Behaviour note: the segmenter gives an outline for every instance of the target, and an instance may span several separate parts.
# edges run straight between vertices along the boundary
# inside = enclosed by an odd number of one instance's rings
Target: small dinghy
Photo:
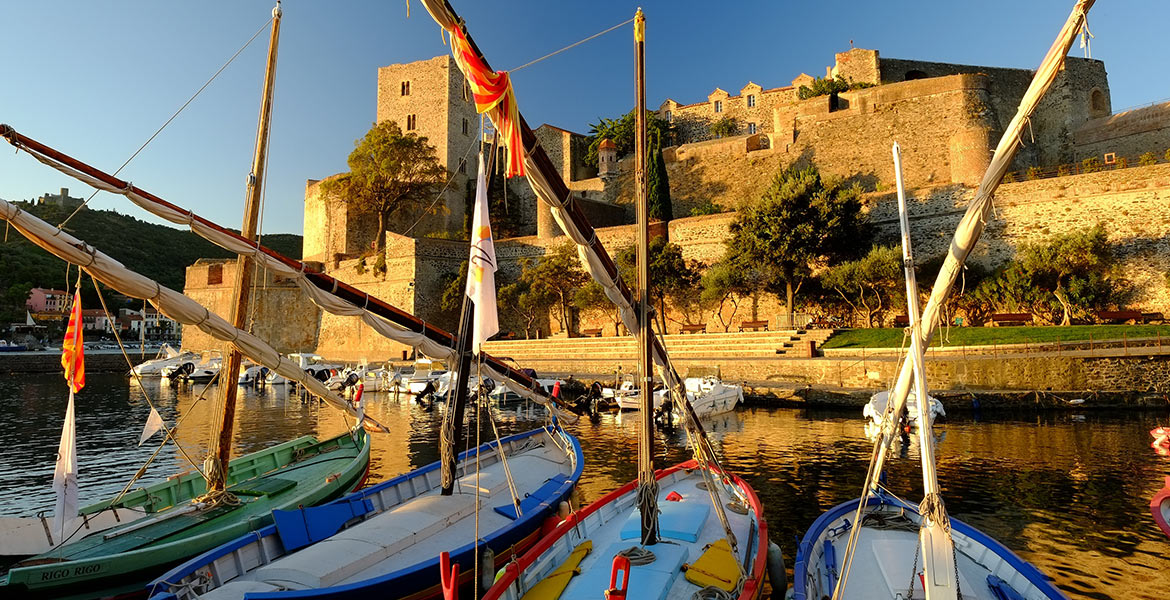
[[[922,571],[924,561],[919,550],[921,518],[918,507],[885,493],[878,493],[869,497],[862,512],[861,529],[855,542],[855,560],[850,567],[847,582],[836,598],[851,599],[924,598]],[[956,519],[950,518],[950,529],[961,597],[967,600],[1010,600],[1067,599],[1044,574],[990,537]],[[832,596],[845,568],[842,559],[854,522],[859,500],[855,499],[836,506],[816,520],[799,544],[795,565],[794,600],[818,600]]]
[[[1166,477],[1164,487],[1156,493],[1151,501],[1150,506],[1151,512],[1155,521],[1164,533],[1170,537],[1170,477]]]
[[[864,408],[863,415],[868,424],[880,424],[886,411],[889,400],[889,391],[882,391],[874,394]],[[917,429],[918,425],[917,395],[911,390],[906,401],[905,417],[911,427]],[[930,413],[932,422],[936,421],[938,417],[945,417],[946,413],[941,402],[934,397],[928,395]]]
[[[439,553],[449,550],[452,560],[465,566],[464,575],[471,578],[476,520],[482,537],[481,558],[489,548],[500,567],[536,541],[542,525],[568,497],[584,469],[580,442],[557,427],[545,427],[486,444],[461,455],[455,494],[440,496],[439,461],[320,507],[275,512],[275,524],[214,549],[159,577],[149,588],[153,600],[239,599],[244,597],[283,598],[418,598],[439,596]],[[522,491],[517,510],[513,490]],[[475,507],[477,494],[481,506],[477,516]]]

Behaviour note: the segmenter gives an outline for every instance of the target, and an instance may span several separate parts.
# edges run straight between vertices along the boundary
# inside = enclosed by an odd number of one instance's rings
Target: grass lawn
[[[974,327],[952,327],[948,330],[944,328],[936,332],[933,346],[941,345],[940,341],[945,339],[948,346],[1037,343],[1095,341],[1164,337],[1170,344],[1170,325],[1078,325],[1069,327],[1049,326]],[[902,347],[904,330],[900,328],[846,330],[838,333],[823,344],[824,348]]]

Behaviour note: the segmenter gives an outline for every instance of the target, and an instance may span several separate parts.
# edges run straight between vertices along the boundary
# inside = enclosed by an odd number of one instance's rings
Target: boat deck
[[[708,546],[724,539],[725,535],[708,492],[701,486],[703,479],[701,472],[680,470],[659,480],[659,511],[660,543],[644,547],[655,555],[651,563],[631,566],[627,597],[640,599],[689,598],[702,588],[685,578],[684,565],[695,564]],[[580,574],[572,576],[564,590],[559,596],[559,600],[580,600],[600,598],[609,587],[613,560],[619,552],[640,546],[641,521],[636,501],[636,491],[630,491],[588,515],[550,548],[521,575],[519,595],[514,584],[503,597],[517,598],[545,579],[567,560],[572,550],[588,540],[592,548],[579,565]],[[753,559],[759,546],[755,514],[741,514],[727,509],[727,517],[738,542],[734,556],[744,572],[750,574]],[[720,499],[725,506],[730,499],[721,486]],[[679,501],[666,500],[673,492],[682,497]]]
[[[454,495],[444,497],[439,495],[438,472],[406,481],[382,491],[374,505],[383,504],[386,510],[322,540],[231,578],[227,572],[216,574],[227,583],[199,595],[204,600],[241,598],[247,592],[315,589],[355,583],[383,577],[438,557],[441,552],[450,551],[473,542],[477,523],[482,540],[514,523],[514,506],[504,467],[494,453],[485,454],[477,477],[473,458],[458,480]],[[532,499],[521,503],[522,511],[538,503],[542,486],[559,487],[575,469],[564,450],[541,436],[507,457],[507,465],[522,499],[531,493]],[[228,561],[220,558],[214,566],[228,565]],[[476,504],[477,488],[480,505],[477,517]]]

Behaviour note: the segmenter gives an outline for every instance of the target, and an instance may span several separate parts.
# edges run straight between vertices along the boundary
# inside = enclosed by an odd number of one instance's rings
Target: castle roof
[[[601,141],[599,145],[599,149],[616,149],[617,147],[615,143],[609,138],[606,138]]]

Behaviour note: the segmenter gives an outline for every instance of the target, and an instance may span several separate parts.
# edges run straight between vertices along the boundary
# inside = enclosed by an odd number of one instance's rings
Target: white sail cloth
[[[63,231],[54,227],[4,200],[0,200],[0,218],[6,221],[32,242],[67,262],[81,266],[98,280],[130,297],[149,300],[160,312],[184,325],[195,326],[217,339],[231,343],[243,354],[289,379],[298,382],[310,392],[333,406],[356,416],[356,412],[349,403],[334,394],[320,382],[302,370],[297,363],[287,359],[258,337],[233,327],[225,320],[193,300],[142,275],[129,270],[119,262]]]
[[[300,271],[259,250],[256,245],[218,230],[198,220],[193,212],[183,212],[151,200],[137,193],[129,182],[125,188],[118,188],[24,146],[29,154],[42,163],[97,189],[127,197],[133,203],[154,215],[173,223],[186,226],[197,235],[229,251],[252,258],[260,266],[296,283],[317,306],[333,315],[358,317],[382,336],[414,348],[420,353],[435,360],[452,361],[456,354],[451,347],[435,341],[420,333],[403,328],[367,310],[316,286]],[[571,424],[577,422],[577,416],[556,406],[551,400],[510,379],[507,375],[485,363],[482,368],[493,380],[501,382],[518,395],[548,407],[561,419]]]

